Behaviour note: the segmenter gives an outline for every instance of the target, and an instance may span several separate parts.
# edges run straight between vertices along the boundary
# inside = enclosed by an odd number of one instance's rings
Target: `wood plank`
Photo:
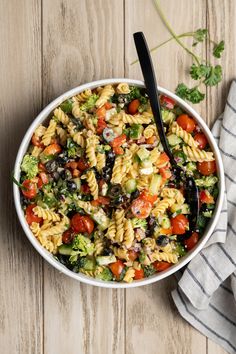
[[[36,0],[20,2],[16,0],[9,1],[3,0],[0,4],[0,40],[1,44],[0,65],[0,87],[1,91],[0,102],[0,130],[2,147],[0,151],[1,172],[0,177],[1,189],[0,208],[1,212],[0,221],[1,228],[0,237],[1,242],[0,257],[0,341],[1,353],[34,353],[38,354],[42,353],[42,329],[43,325],[42,308],[42,260],[27,240],[16,217],[12,194],[12,187],[10,177],[19,145],[28,126],[39,111],[41,106],[41,58],[40,54],[41,38],[40,30],[41,10],[40,2]]]
[[[145,352],[152,354],[159,352],[163,354],[170,353],[202,354],[206,353],[206,338],[194,329],[185,321],[179,316],[170,296],[170,292],[176,285],[173,277],[142,288],[132,289],[126,291],[126,339],[127,337],[126,349],[129,354],[137,354]],[[126,54],[126,76],[134,78],[141,78],[141,72],[138,65],[130,66],[130,64],[136,57],[135,49],[133,43],[132,33],[141,30],[145,32],[148,41],[151,48],[170,37],[160,20],[156,12],[152,1],[137,0],[133,1],[129,0],[126,4],[125,12],[126,16]],[[191,83],[186,74],[186,69],[191,65],[191,61],[183,50],[173,42],[162,48],[158,52],[153,55],[154,65],[158,78],[159,85],[167,88],[173,91],[179,82]],[[165,1],[160,1],[163,10],[166,14],[176,33],[181,33],[190,31],[206,25],[205,18],[206,10],[205,1],[198,2],[186,0],[179,0],[177,8],[174,1]],[[206,113],[206,104],[194,106],[204,118]],[[202,55],[206,56],[204,49]],[[191,41],[187,42],[191,46]]]
[[[44,59],[43,63],[44,77],[43,85],[44,89],[44,104],[68,89],[83,83],[102,78],[123,76],[124,72],[123,31],[123,0],[101,1],[86,0],[80,1],[43,1],[43,53]],[[45,342],[44,349],[47,354],[81,353],[85,354],[124,353],[124,290],[108,290],[85,285],[70,279],[45,264],[45,305],[44,309],[45,323]]]
[[[235,17],[236,19],[236,5],[235,1],[219,0],[207,0],[207,19],[210,36],[216,41],[225,40],[226,49],[222,57],[221,61],[213,60],[215,65],[221,63],[223,70],[223,81],[216,87],[210,88],[208,91],[208,104],[207,108],[208,112],[208,124],[212,125],[215,120],[222,113],[224,109],[228,92],[231,82],[235,77],[235,70],[236,60],[235,55],[231,54],[236,52],[236,40],[234,34],[236,30]],[[220,346],[209,339],[207,339],[207,354],[226,354],[226,351],[221,348]],[[211,46],[208,50],[208,58],[212,50]]]
[[[223,70],[223,81],[216,87],[210,88],[208,91],[208,111],[209,123],[213,123],[218,116],[223,112],[230,85],[235,76],[236,56],[232,54],[236,52],[236,40],[235,36],[236,26],[235,20],[236,16],[236,1],[220,0],[207,0],[207,19],[210,36],[216,41],[225,40],[226,49],[223,54],[221,61],[213,60],[213,63],[217,64],[221,63]]]

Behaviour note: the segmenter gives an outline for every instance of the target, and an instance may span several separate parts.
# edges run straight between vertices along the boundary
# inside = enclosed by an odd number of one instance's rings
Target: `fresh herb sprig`
[[[224,50],[225,46],[223,40],[218,43],[214,41],[210,38],[208,30],[203,28],[197,29],[196,31],[188,32],[178,35],[174,31],[171,27],[164,14],[159,4],[159,0],[154,0],[155,5],[158,13],[163,22],[170,33],[171,37],[167,40],[160,44],[150,50],[150,52],[153,52],[174,39],[192,58],[193,62],[189,70],[190,77],[194,80],[198,82],[192,87],[188,87],[185,83],[180,83],[176,88],[176,94],[183,99],[189,101],[194,104],[201,102],[205,98],[205,94],[202,90],[202,87],[213,86],[217,85],[222,79],[222,69],[221,65],[214,65],[200,57],[195,53],[193,49],[188,47],[182,42],[182,38],[189,37],[193,39],[192,47],[196,47],[200,43],[202,44],[207,41],[209,45],[213,46],[212,50],[212,54],[214,58],[220,59]],[[137,60],[130,64],[134,64],[138,62]]]

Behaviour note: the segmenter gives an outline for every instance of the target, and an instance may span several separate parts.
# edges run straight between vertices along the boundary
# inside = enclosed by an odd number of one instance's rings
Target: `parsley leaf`
[[[193,44],[193,46],[196,46],[199,42],[203,42],[206,38],[208,34],[208,30],[206,29],[199,29],[197,30],[196,30],[193,37],[195,41]]]
[[[198,66],[194,64],[192,64],[192,66],[190,68],[190,73],[191,77],[195,80],[198,80],[209,75],[211,68],[209,65],[204,65],[202,64]]]
[[[216,43],[213,49],[213,56],[217,58],[221,58],[221,55],[224,50],[224,47],[225,43],[223,40],[221,41],[217,44]]]
[[[198,88],[197,87],[189,88],[184,84],[182,83],[177,86],[176,91],[175,91],[178,96],[185,100],[187,100],[195,104],[200,102],[204,99],[205,95],[204,93],[200,92]]]
[[[206,77],[204,81],[204,84],[207,86],[214,86],[218,84],[222,79],[222,67],[220,65],[216,65],[214,68],[212,65],[210,72]]]

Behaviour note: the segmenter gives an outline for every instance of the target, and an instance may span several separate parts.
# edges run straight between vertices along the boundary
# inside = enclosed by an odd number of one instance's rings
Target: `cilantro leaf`
[[[204,99],[205,95],[204,93],[200,92],[198,88],[197,87],[189,88],[184,84],[182,83],[177,86],[176,91],[175,91],[177,95],[183,99],[191,102],[194,104],[201,102]]]
[[[203,42],[206,38],[208,34],[208,30],[206,29],[199,29],[197,30],[196,30],[193,37],[195,42],[194,41],[193,46],[196,46],[199,42]]]
[[[221,58],[221,55],[224,50],[224,47],[225,43],[223,40],[221,41],[217,44],[216,43],[213,49],[213,56],[217,58]]]
[[[222,79],[222,67],[219,65],[214,66],[216,67],[212,66],[210,71],[208,75],[206,77],[204,81],[204,84],[207,86],[214,86],[218,84]]]
[[[190,68],[190,73],[191,77],[195,80],[198,80],[209,75],[211,68],[209,65],[204,65],[202,64],[198,66],[194,64],[192,64],[192,66]]]

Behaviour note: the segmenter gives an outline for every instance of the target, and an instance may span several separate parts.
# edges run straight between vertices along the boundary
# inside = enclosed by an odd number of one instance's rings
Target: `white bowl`
[[[82,274],[73,272],[54,259],[53,255],[43,248],[32,233],[25,219],[20,200],[20,189],[13,183],[14,200],[17,213],[21,224],[26,235],[34,247],[44,259],[61,272],[76,280],[92,285],[109,288],[129,288],[146,285],[160,280],[174,273],[185,265],[199,253],[211,235],[215,227],[219,217],[222,206],[224,195],[224,173],[222,161],[220,153],[216,143],[209,129],[203,120],[191,106],[174,94],[163,88],[159,87],[159,92],[173,98],[181,108],[194,118],[205,134],[210,144],[216,160],[219,181],[218,185],[219,189],[219,194],[213,216],[209,222],[203,236],[193,250],[187,253],[177,264],[162,272],[142,280],[138,280],[131,283],[107,282],[88,277]],[[47,105],[31,124],[24,137],[20,146],[16,159],[14,172],[16,180],[19,180],[20,174],[20,167],[23,157],[26,152],[33,133],[37,126],[45,121],[52,111],[65,100],[87,89],[93,89],[99,86],[124,82],[134,86],[144,87],[144,82],[130,79],[117,79],[107,79],[93,82],[79,86],[63,94]]]

